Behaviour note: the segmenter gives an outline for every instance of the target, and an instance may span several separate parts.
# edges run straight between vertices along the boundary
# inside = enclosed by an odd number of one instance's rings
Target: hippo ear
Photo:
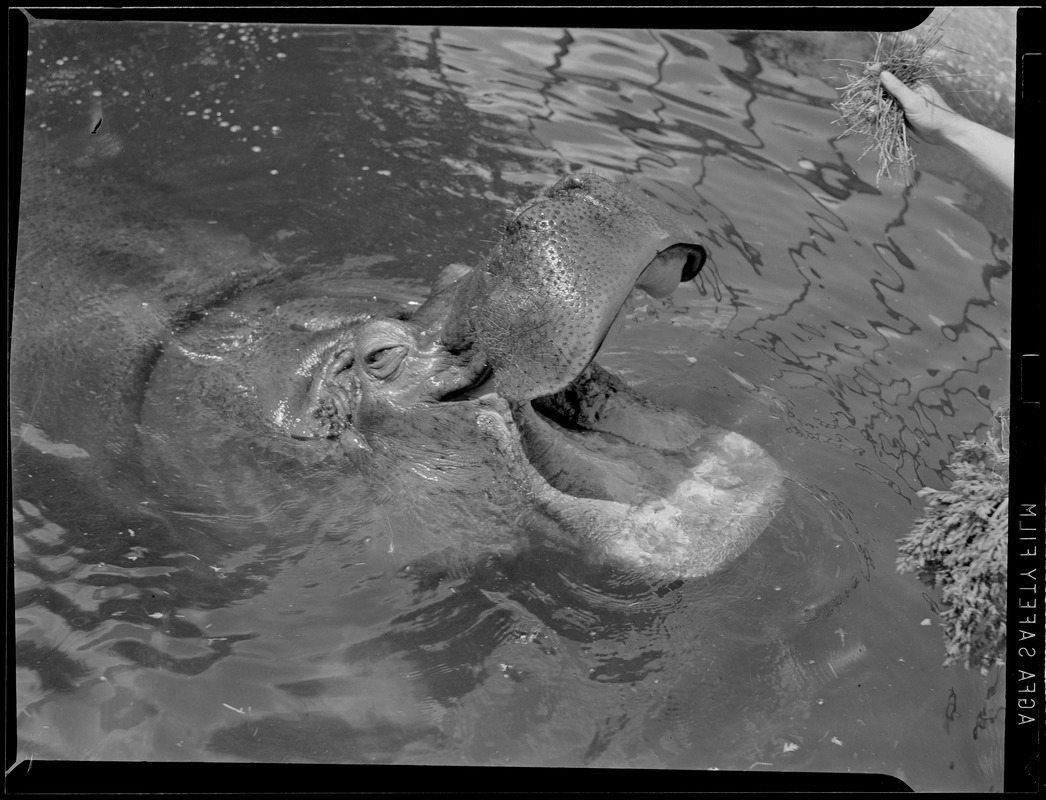
[[[335,423],[318,408],[311,408],[300,416],[295,417],[292,421],[284,423],[284,430],[293,438],[299,440],[336,440],[346,452],[372,452],[371,448],[364,437],[344,419]]]
[[[289,420],[284,420],[279,426],[293,438],[299,440],[336,440],[346,452],[371,452],[371,448],[365,438],[351,425],[351,416],[338,409],[342,404],[333,402],[331,397],[322,397],[319,403],[302,403],[302,413]]]
[[[471,271],[471,267],[458,263],[451,263],[442,270],[431,290],[432,294],[438,293],[450,287],[459,281]]]

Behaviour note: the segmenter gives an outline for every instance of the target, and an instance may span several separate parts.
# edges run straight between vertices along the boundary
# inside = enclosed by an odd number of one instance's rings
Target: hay
[[[946,490],[924,488],[917,493],[927,504],[912,530],[900,542],[897,566],[899,572],[916,572],[933,587],[941,587],[944,608],[941,614],[946,655],[944,666],[962,660],[967,668],[975,665],[984,674],[991,666],[1005,663],[1008,512],[1009,410],[1006,404],[995,412],[986,442],[967,440],[960,443],[948,469],[956,476]]]
[[[833,122],[847,126],[842,136],[857,134],[868,136],[870,140],[859,159],[873,150],[877,151],[879,167],[876,176],[877,187],[884,176],[892,178],[899,184],[909,185],[914,181],[915,158],[910,145],[902,105],[881,86],[879,75],[885,69],[910,87],[940,76],[940,66],[931,55],[938,50],[943,36],[942,21],[917,34],[909,32],[886,40],[883,34],[872,34],[876,41],[876,50],[871,62],[853,62],[857,67],[842,66],[850,82],[840,88],[841,101],[833,105],[842,116]]]

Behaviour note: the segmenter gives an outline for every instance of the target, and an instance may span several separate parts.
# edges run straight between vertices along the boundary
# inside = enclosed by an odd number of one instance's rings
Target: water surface
[[[514,205],[564,172],[583,169],[634,181],[674,208],[703,235],[711,266],[668,300],[636,300],[624,328],[599,359],[642,391],[758,441],[789,471],[791,502],[744,559],[705,581],[652,583],[536,545],[509,553],[474,553],[451,572],[424,573],[387,554],[390,541],[411,542],[411,520],[331,505],[302,522],[310,498],[281,497],[277,508],[244,517],[194,507],[189,496],[109,497],[75,478],[91,454],[38,426],[38,406],[15,407],[13,415],[18,738],[21,751],[39,758],[488,764],[886,773],[920,790],[999,790],[1001,783],[1000,677],[944,668],[936,596],[914,577],[895,574],[896,543],[919,513],[918,488],[939,485],[955,443],[981,431],[1009,389],[1010,215],[996,189],[937,153],[912,188],[876,184],[861,141],[837,139],[829,57],[858,57],[866,38],[798,34],[813,55],[802,61],[772,36],[706,31],[273,27],[82,23],[41,26],[30,34],[26,147],[44,151],[85,186],[120,185],[125,216],[172,208],[197,221],[199,247],[241,258],[245,240],[286,264],[340,265],[365,291],[419,301],[443,265],[479,262]],[[282,513],[299,521],[287,530],[270,523]]]

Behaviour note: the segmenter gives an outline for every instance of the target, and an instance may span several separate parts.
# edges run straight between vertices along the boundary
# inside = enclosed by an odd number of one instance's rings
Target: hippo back
[[[45,141],[30,138],[26,140],[21,185],[13,309],[11,326],[10,397],[15,456],[24,447],[47,454],[67,456],[88,475],[103,476],[132,455],[136,445],[135,419],[151,366],[173,331],[188,323],[210,305],[276,273],[276,263],[251,249],[245,237],[227,235],[204,223],[174,220],[161,195],[119,183],[103,170],[66,163],[56,157]]]

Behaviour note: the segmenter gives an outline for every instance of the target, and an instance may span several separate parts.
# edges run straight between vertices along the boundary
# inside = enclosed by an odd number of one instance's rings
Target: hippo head
[[[484,494],[491,478],[507,478],[566,528],[609,558],[659,574],[692,577],[709,573],[744,550],[767,524],[781,482],[777,467],[756,444],[676,409],[659,407],[592,362],[634,287],[660,298],[700,272],[706,251],[668,210],[637,191],[589,174],[565,178],[514,213],[505,235],[480,268],[448,268],[428,300],[412,315],[367,306],[353,307],[335,296],[289,298],[286,290],[249,295],[214,313],[180,341],[182,351],[213,384],[199,389],[249,425],[260,421],[292,447],[354,455],[394,482],[421,474],[420,494],[444,491]]]
[[[218,424],[236,423],[238,428],[272,441],[284,441],[303,458],[307,452],[409,460],[413,452],[419,460],[439,451],[452,418],[466,432],[475,428],[474,417],[462,418],[468,409],[445,401],[464,387],[475,384],[484,368],[470,353],[453,354],[405,317],[401,307],[334,296],[294,296],[293,290],[278,286],[271,290],[252,293],[212,312],[180,335],[154,376],[152,384],[189,386],[206,407],[217,411]]]

